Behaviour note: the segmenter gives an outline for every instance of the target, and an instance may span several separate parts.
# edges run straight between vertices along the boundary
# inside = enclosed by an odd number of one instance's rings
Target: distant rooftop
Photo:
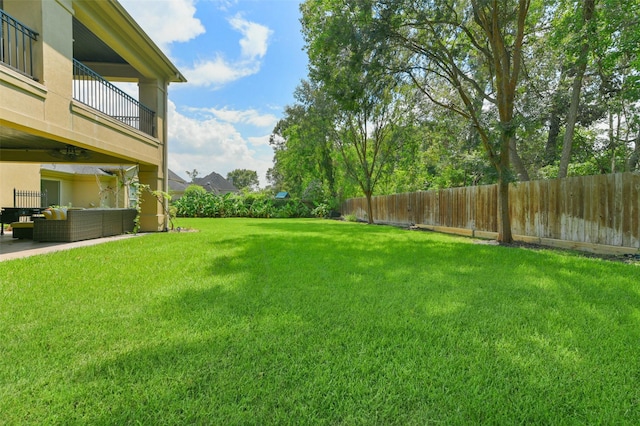
[[[168,182],[169,190],[175,193],[183,193],[190,184],[171,170],[168,170]]]
[[[195,179],[193,183],[202,187],[209,192],[219,195],[223,195],[232,192],[238,192],[238,189],[234,185],[219,174],[214,171],[207,176]],[[191,184],[171,170],[170,169],[168,175],[169,185],[169,189],[175,193],[183,193],[186,189]]]
[[[213,172],[208,175],[204,177],[195,179],[194,183],[203,187],[204,189],[217,195],[223,195],[227,193],[234,192],[234,193],[239,191],[234,185],[219,174],[215,172]]]

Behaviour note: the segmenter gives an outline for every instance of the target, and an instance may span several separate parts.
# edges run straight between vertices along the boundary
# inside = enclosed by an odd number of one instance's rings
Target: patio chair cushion
[[[33,239],[33,234],[34,222],[14,222],[11,224],[12,230],[12,234],[13,238],[26,239]]]
[[[67,220],[67,209],[61,208],[52,208],[44,211],[43,212],[45,219],[50,220]]]
[[[13,229],[20,229],[33,228],[34,224],[34,222],[30,222],[27,221],[23,222],[15,222],[11,223],[12,230]]]

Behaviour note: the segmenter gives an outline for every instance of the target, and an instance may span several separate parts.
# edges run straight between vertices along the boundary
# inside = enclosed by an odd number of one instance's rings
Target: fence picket
[[[514,235],[544,239],[557,239],[579,243],[596,244],[640,249],[640,173],[619,173],[617,174],[577,177],[510,184],[509,190],[512,231]],[[374,219],[378,223],[411,224],[467,229],[484,232],[497,232],[497,184],[473,187],[457,188],[373,197]],[[342,214],[354,214],[363,220],[366,210],[366,198],[357,198],[344,201]]]

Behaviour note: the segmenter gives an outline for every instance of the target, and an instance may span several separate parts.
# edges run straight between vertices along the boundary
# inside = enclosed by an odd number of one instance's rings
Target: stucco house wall
[[[14,189],[12,183],[19,179],[10,163],[41,164],[54,162],[62,164],[137,164],[140,182],[155,190],[168,191],[167,164],[168,148],[167,127],[167,91],[170,83],[187,81],[179,71],[116,0],[1,0],[0,12],[12,28],[27,28],[25,47],[18,45],[12,47],[29,53],[30,62],[26,68],[6,56],[0,59],[0,178],[0,200],[3,206],[11,206],[6,194]],[[109,87],[109,95],[117,92],[108,82],[125,82],[138,84],[138,97],[132,101],[136,105],[123,116],[121,112],[111,112],[101,99],[112,98],[84,96],[91,81],[101,81],[100,87]],[[165,230],[168,222],[164,208],[150,195],[141,200],[140,228],[145,231]],[[67,191],[74,188],[61,186],[62,201],[68,199]],[[23,186],[39,187],[35,181],[23,182]],[[117,94],[118,102],[113,102],[114,107],[124,96]],[[30,179],[38,179],[38,173],[32,173]],[[80,202],[91,202],[87,197]]]
[[[5,207],[13,207],[13,189],[35,191],[40,191],[40,164],[2,163],[0,170],[0,206]]]

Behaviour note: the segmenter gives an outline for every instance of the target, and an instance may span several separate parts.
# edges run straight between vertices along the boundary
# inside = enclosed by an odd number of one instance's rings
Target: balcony
[[[148,108],[79,61],[74,58],[73,63],[73,99],[109,116],[118,121],[143,132],[153,137],[157,136],[155,125],[155,112]],[[38,33],[0,9],[0,62],[13,70],[34,80],[38,80],[34,73],[34,44],[37,40]]]
[[[73,98],[78,101],[109,116],[114,119],[154,137],[156,136],[155,121],[155,112],[145,106],[129,95],[103,78],[85,65],[74,59],[73,64]]]
[[[29,28],[0,9],[0,62],[18,72],[35,80],[33,62],[33,44],[37,39],[38,33]]]

